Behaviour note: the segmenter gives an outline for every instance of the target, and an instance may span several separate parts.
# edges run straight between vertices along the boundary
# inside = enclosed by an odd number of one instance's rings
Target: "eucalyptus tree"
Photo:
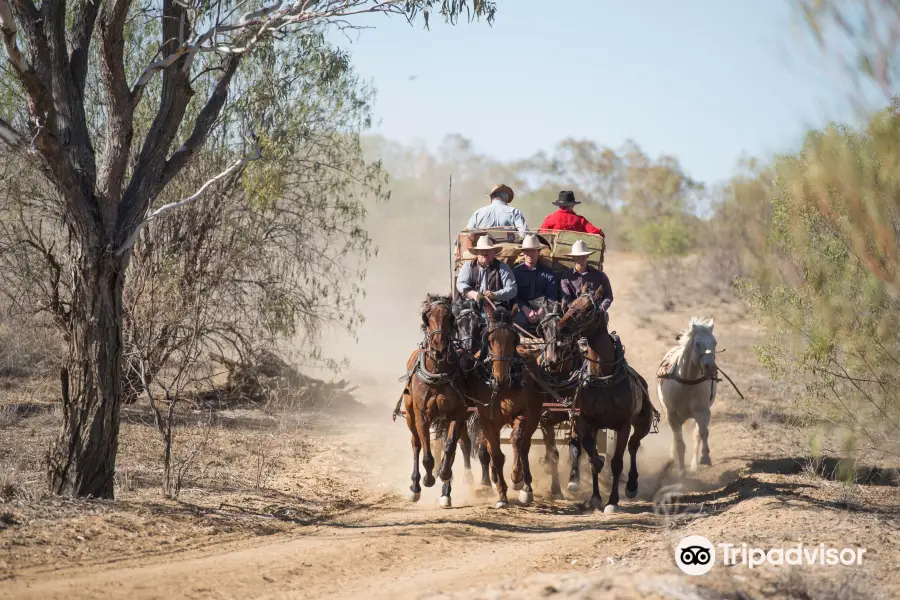
[[[185,198],[154,207],[153,202],[181,177],[213,140],[230,95],[262,64],[254,58],[268,56],[280,70],[289,69],[292,56],[303,56],[326,73],[347,57],[325,50],[323,27],[350,27],[362,13],[381,13],[428,21],[433,11],[453,23],[460,17],[493,19],[495,5],[486,0],[301,0],[270,3],[229,0],[153,0],[139,4],[129,0],[95,0],[65,1],[0,0],[0,27],[7,56],[4,72],[13,87],[3,98],[22,98],[17,106],[4,101],[0,140],[41,173],[51,193],[51,203],[66,229],[66,267],[70,273],[67,362],[61,372],[64,427],[49,453],[49,479],[52,492],[112,498],[120,412],[123,396],[123,332],[125,273],[145,226],[171,212],[196,202],[205,190],[230,182],[266,149],[266,140],[252,127],[257,119],[237,119],[218,140],[221,157],[237,156]],[[273,131],[285,114],[273,111],[259,118]]]

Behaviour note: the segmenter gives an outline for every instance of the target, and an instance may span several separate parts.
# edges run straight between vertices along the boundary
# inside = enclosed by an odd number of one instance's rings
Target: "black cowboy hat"
[[[553,204],[559,206],[573,206],[581,202],[575,200],[575,196],[573,191],[560,191],[558,198]]]

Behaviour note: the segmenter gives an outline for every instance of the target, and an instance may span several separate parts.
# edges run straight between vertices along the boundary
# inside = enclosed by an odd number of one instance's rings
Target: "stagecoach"
[[[573,259],[567,256],[576,240],[582,240],[593,253],[588,258],[589,265],[602,271],[605,254],[605,240],[601,235],[567,231],[539,231],[530,233],[535,233],[543,245],[540,255],[540,262],[553,270],[559,278],[575,266]],[[465,262],[476,258],[468,249],[475,246],[480,237],[488,235],[493,245],[503,248],[496,257],[512,268],[524,260],[522,251],[518,249],[524,236],[516,230],[508,228],[465,230],[459,233],[454,251],[453,292],[454,299],[458,295],[455,288],[456,277]],[[577,413],[577,409],[572,409],[555,397],[554,401],[545,402],[542,409],[546,412],[567,412],[571,410]],[[545,341],[527,332],[522,332],[522,347],[537,347]],[[539,435],[534,438],[534,443],[544,443]],[[508,437],[502,441],[508,443]]]

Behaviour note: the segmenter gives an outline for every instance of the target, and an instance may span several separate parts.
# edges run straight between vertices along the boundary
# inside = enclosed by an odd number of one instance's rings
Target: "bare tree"
[[[137,6],[129,0],[44,1],[38,6],[31,0],[0,0],[0,27],[10,69],[25,100],[27,117],[23,120],[0,119],[0,141],[32,160],[54,187],[53,201],[67,229],[71,267],[69,353],[61,374],[64,426],[49,454],[49,484],[55,493],[112,498],[122,392],[123,344],[122,334],[124,278],[137,232],[147,224],[151,203],[195,158],[204,146],[248,57],[257,52],[279,52],[279,45],[321,23],[347,23],[346,19],[362,13],[394,13],[412,19],[435,10],[452,22],[464,11],[470,18],[494,16],[494,3],[484,0],[341,0],[301,0],[268,4],[242,1],[186,2],[167,0]],[[135,31],[156,32],[155,55],[130,85],[127,75],[134,57],[126,54],[126,38]],[[88,81],[93,73],[102,99],[103,127],[91,128]],[[258,151],[257,144],[232,138],[231,146],[242,149],[245,156],[227,166],[220,177],[238,172]],[[153,114],[145,131],[136,126],[142,110]],[[206,97],[197,97],[195,83],[208,81]]]

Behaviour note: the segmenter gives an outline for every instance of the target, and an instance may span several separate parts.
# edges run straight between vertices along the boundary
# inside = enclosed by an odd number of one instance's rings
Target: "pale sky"
[[[690,175],[708,183],[727,178],[742,152],[754,155],[797,149],[805,131],[830,119],[846,120],[852,117],[838,72],[827,73],[824,58],[803,41],[804,32],[787,0],[643,0],[630,2],[605,0],[500,0],[495,25],[463,23],[453,28],[434,21],[431,31],[382,15],[364,20],[375,27],[352,35],[352,43],[340,35],[332,38],[350,51],[358,73],[377,88],[374,131],[401,142],[422,140],[434,148],[447,134],[458,133],[472,140],[477,150],[504,159],[520,158],[552,147],[565,136],[586,137],[613,148],[632,137],[650,154],[667,153],[677,156]]]

